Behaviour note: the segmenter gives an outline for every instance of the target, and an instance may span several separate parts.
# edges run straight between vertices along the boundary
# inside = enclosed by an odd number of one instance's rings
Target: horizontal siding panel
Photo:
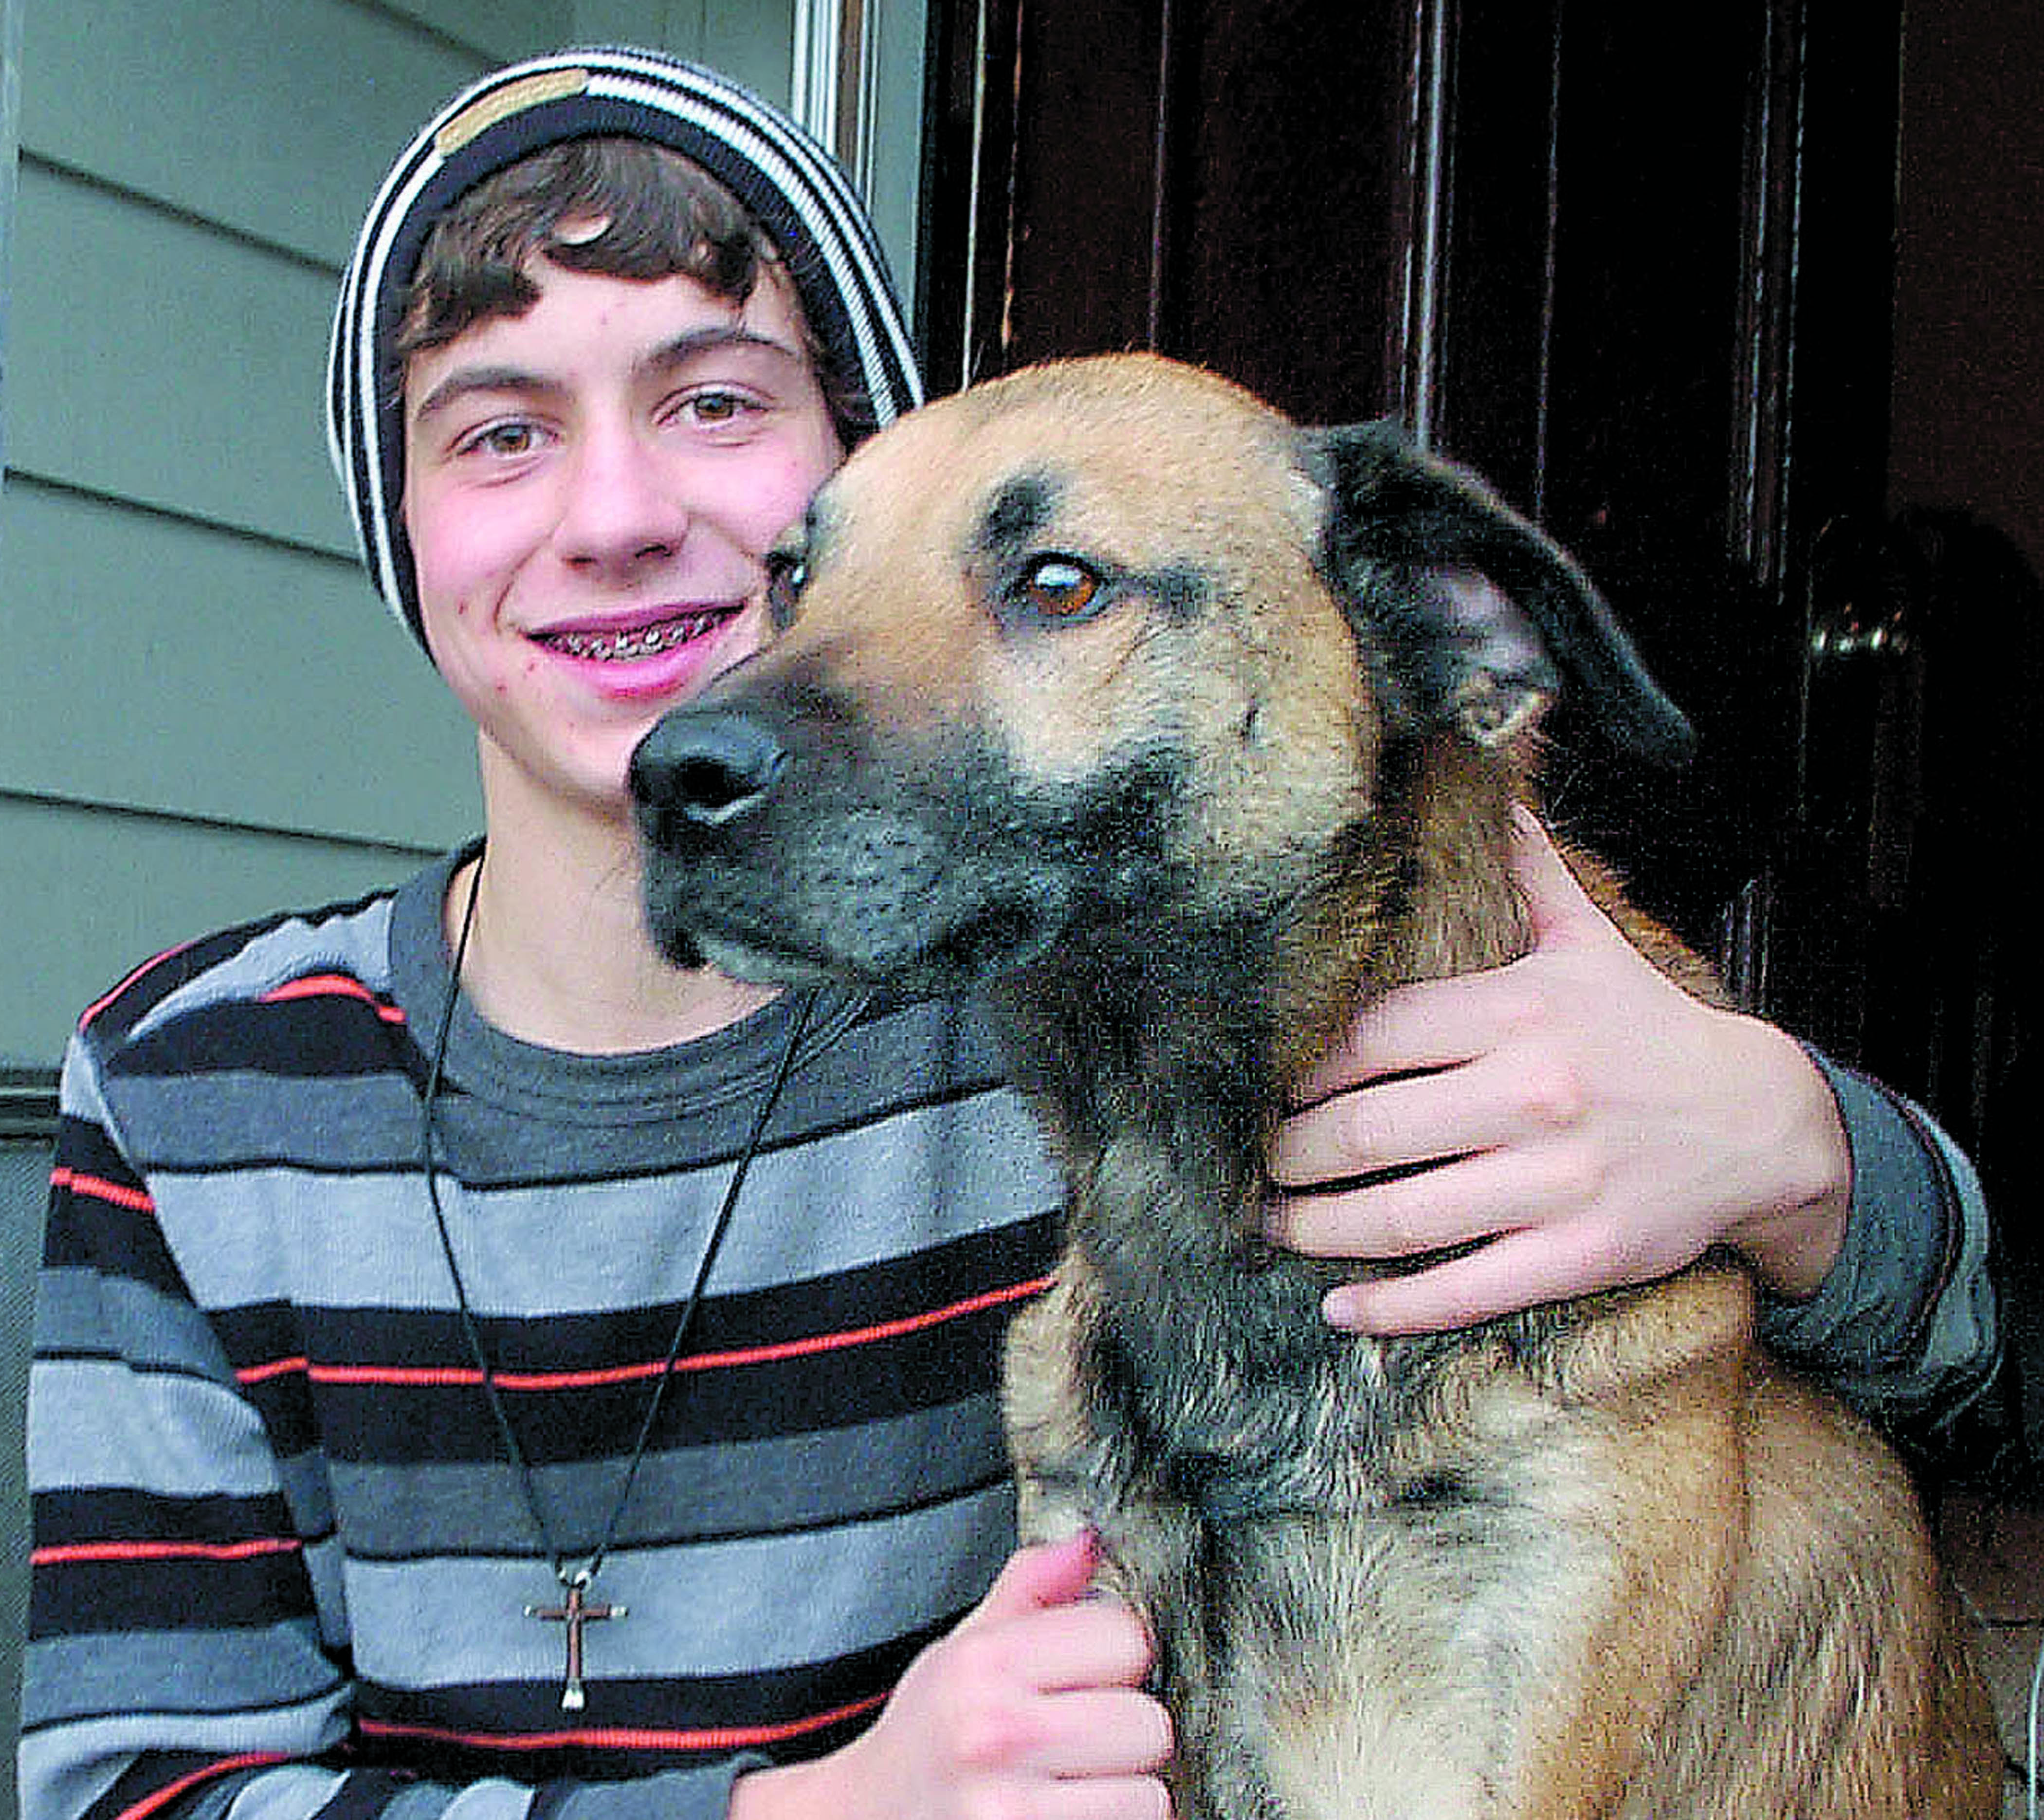
[[[465,54],[376,8],[328,0],[64,0],[25,7],[21,124],[23,150],[338,267],[348,256],[363,210],[388,163],[436,106],[490,60]],[[559,0],[530,0],[502,12],[559,12]]]
[[[21,136],[24,151],[335,266],[344,260],[367,200],[390,160],[440,102],[490,64],[578,42],[644,42],[713,63],[785,104],[789,82],[793,0],[408,0],[407,5],[372,7],[330,0],[67,0],[25,9]]]
[[[575,43],[613,38],[640,42],[648,14],[657,19],[663,10],[659,0],[624,0],[624,12],[634,21],[628,30],[605,33],[578,22],[577,0],[387,0],[387,10],[409,16],[428,29],[483,53],[492,62],[501,62]],[[742,7],[751,0],[724,0]]]
[[[643,44],[710,64],[785,107],[788,103],[792,71],[795,0],[572,0],[548,5],[536,0],[505,6],[492,0],[403,0],[402,10],[428,27],[486,52],[495,62],[579,44]]]
[[[21,171],[15,221],[9,407],[10,466],[17,471],[349,555],[354,543],[326,451],[321,410],[325,341],[337,280],[322,271],[29,164]]]
[[[678,33],[671,43],[677,52],[718,67],[783,108],[789,105],[792,79],[795,7],[793,0],[759,0],[758,6],[705,4],[695,36]]]
[[[785,106],[791,79],[795,0],[397,0],[392,7],[458,44],[473,47],[496,62],[579,44],[644,44],[710,63]]]
[[[476,825],[473,730],[459,706],[353,565],[42,488],[12,476],[0,506],[7,575],[0,617],[19,686],[0,720],[0,789],[328,836],[440,847]]]
[[[209,931],[286,907],[309,907],[355,896],[409,874],[417,862],[405,854],[13,798],[0,792],[0,925],[9,931],[0,979],[0,1061],[54,1066],[79,1014],[143,959]]]
[[[735,3],[735,0],[677,0],[667,7],[663,24],[646,29],[664,30],[660,43],[676,54],[697,60],[720,70],[784,108],[790,98],[795,24],[795,0],[750,0],[750,3]],[[609,36],[632,40],[628,20],[620,21]],[[602,35],[585,31],[584,37]]]

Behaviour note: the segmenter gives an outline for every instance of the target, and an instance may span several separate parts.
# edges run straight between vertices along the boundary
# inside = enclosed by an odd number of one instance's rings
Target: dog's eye
[[[1047,620],[1070,620],[1084,616],[1097,604],[1102,589],[1101,578],[1085,564],[1066,556],[1044,556],[1034,560],[1021,575],[1019,591],[1021,602],[1032,614]]]
[[[768,606],[777,621],[785,622],[793,616],[801,593],[808,581],[808,567],[802,556],[790,552],[773,552],[766,557]]]

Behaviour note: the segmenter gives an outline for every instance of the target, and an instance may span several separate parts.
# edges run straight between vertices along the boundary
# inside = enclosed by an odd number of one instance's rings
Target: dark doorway
[[[2018,537],[1939,500],[1890,498],[1891,425],[1904,401],[1897,471],[1919,472],[1945,436],[1923,325],[1969,267],[1926,258],[1926,235],[1992,237],[2008,278],[2044,243],[2044,163],[2033,114],[2041,27],[2018,1],[1889,0],[1759,0],[1672,15],[1600,0],[937,0],[925,334],[939,389],[1052,355],[1143,346],[1217,367],[1309,421],[1400,414],[1439,448],[1477,467],[1585,560],[1703,737],[1699,760],[1679,777],[1628,775],[1562,719],[1547,781],[1558,817],[1619,860],[1639,897],[1723,962],[1754,1006],[1926,1102],[1983,1164],[2018,1286],[2036,1267],[2035,1214],[2015,1152],[2036,1029],[2035,966],[2024,956],[2014,891],[2029,825],[2038,602]],[[2015,138],[2027,190],[1966,164]],[[1937,193],[1954,180],[1994,190],[1953,216]],[[1997,75],[1964,105],[1950,92],[1967,71]],[[2027,355],[2044,376],[2031,303]]]

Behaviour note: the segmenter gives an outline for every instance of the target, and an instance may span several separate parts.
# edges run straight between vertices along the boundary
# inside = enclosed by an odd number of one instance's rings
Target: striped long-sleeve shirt
[[[67,1064],[29,1422],[36,1540],[20,1764],[25,1820],[180,1814],[275,1820],[394,1814],[686,1820],[722,1812],[732,1773],[750,1761],[829,1749],[871,1718],[908,1660],[977,1601],[1013,1541],[995,1391],[999,1333],[1049,1266],[1058,1195],[1044,1151],[970,1009],[827,998],[817,1008],[717,1256],[594,1598],[626,1610],[586,1630],[586,1707],[563,1711],[564,1627],[526,1614],[559,1597],[464,1335],[419,1164],[428,1058],[451,985],[439,915],[451,860],[388,896],[232,931],[152,962],[86,1013]],[[717,1207],[791,1025],[786,1002],[676,1051],[603,1059],[542,1052],[496,1033],[457,1000],[436,1115],[440,1188],[461,1278],[554,1541],[571,1553],[594,1546],[610,1514]],[[1774,1322],[1876,1407],[1915,1407],[1977,1382],[1995,1345],[1978,1190],[1962,1160],[1907,1106],[1837,1076],[1856,1156],[1854,1238],[1823,1295]]]
[[[422,1086],[448,982],[437,916],[444,866],[395,896],[231,933],[152,963],[88,1014],[67,1063],[31,1403],[35,1579],[21,1772],[29,1815],[236,1810],[290,1819],[471,1793],[467,1812],[521,1813],[533,1798],[651,1814],[720,1811],[735,1754],[826,1749],[870,1717],[909,1656],[976,1601],[1012,1543],[1012,1520],[994,1392],[1000,1330],[1048,1266],[1058,1191],[1033,1126],[1001,1081],[982,1027],[955,1007],[824,1002],[747,1177],[595,1596],[627,1614],[586,1628],[587,1706],[563,1712],[564,1626],[526,1615],[560,1599],[463,1335],[420,1172]],[[674,1052],[590,1060],[532,1049],[457,1011],[436,1116],[440,1192],[457,1260],[505,1408],[559,1546],[593,1548],[610,1513],[713,1218],[790,1025],[787,1002]]]

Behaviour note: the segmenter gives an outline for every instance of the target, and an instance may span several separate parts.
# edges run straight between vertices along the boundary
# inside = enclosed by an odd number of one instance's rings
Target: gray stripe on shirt
[[[1058,1206],[1058,1183],[1020,1102],[1002,1093],[921,1108],[752,1163],[737,1218],[719,1254],[712,1286],[720,1294],[755,1291],[786,1281],[791,1252],[798,1252],[804,1277],[838,1273],[901,1256],[903,1206],[928,1208],[920,1243],[932,1247]],[[380,1175],[332,1175],[273,1168],[235,1174],[152,1176],[159,1219],[195,1296],[206,1306],[233,1306],[287,1293],[299,1306],[448,1307],[451,1293],[422,1190]],[[674,1178],[576,1184],[572,1231],[562,1230],[563,1190],[552,1187],[477,1192],[444,1177],[440,1188],[471,1302],[480,1314],[566,1314],[682,1298],[696,1268],[699,1244],[730,1181],[728,1164]],[[1019,1156],[1032,1160],[1019,1169],[993,1162]]]
[[[867,1526],[652,1551],[620,1551],[605,1567],[596,1587],[604,1599],[627,1606],[629,1618],[590,1632],[591,1678],[743,1676],[828,1660],[952,1618],[976,1599],[998,1568],[1012,1524],[1006,1488]],[[394,1566],[351,1560],[344,1570],[359,1674],[394,1687],[517,1679],[545,1682],[560,1675],[563,1645],[559,1627],[524,1618],[524,1606],[551,1601],[554,1588],[540,1562],[444,1559]],[[899,1578],[877,1585],[872,1568],[876,1557],[899,1561]],[[436,1582],[428,1630],[417,1587],[427,1573]],[[875,1547],[874,1529],[886,1531],[886,1544]]]

